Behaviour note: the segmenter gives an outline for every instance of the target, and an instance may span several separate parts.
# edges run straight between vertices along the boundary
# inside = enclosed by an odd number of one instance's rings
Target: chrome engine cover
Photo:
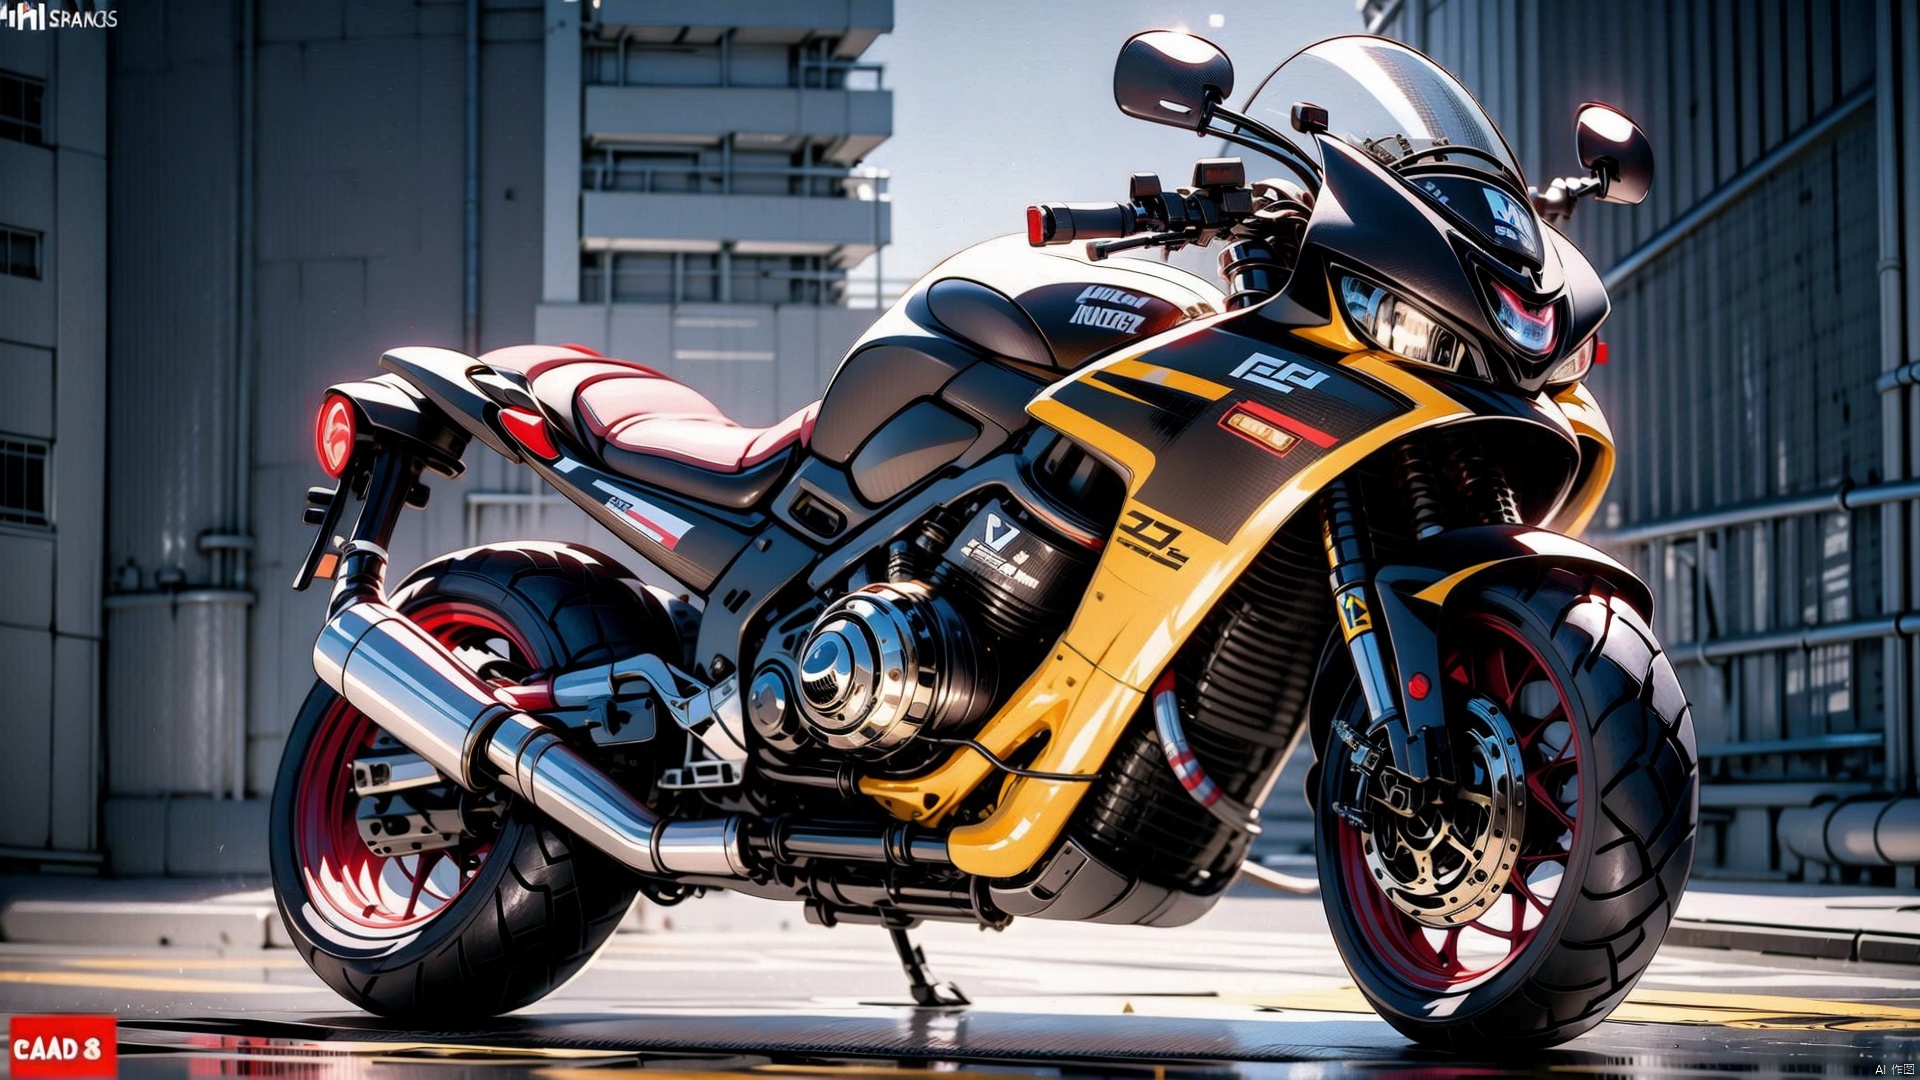
[[[824,743],[837,749],[885,754],[924,734],[947,729],[981,717],[990,705],[994,680],[989,659],[953,606],[919,581],[869,584],[835,601],[816,620],[800,652],[798,703],[807,728]]]

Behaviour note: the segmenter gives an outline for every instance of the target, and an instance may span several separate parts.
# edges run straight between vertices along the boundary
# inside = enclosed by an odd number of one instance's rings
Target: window
[[[38,146],[45,146],[44,110],[45,83],[0,71],[0,137]]]
[[[0,271],[7,275],[38,280],[42,277],[41,258],[41,233],[4,226],[0,226]]]
[[[48,446],[40,442],[0,434],[0,524],[46,527],[51,525],[48,502]]]

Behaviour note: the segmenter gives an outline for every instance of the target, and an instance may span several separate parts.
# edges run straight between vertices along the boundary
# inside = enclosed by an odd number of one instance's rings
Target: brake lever
[[[1117,252],[1139,248],[1155,246],[1178,247],[1193,239],[1189,231],[1182,230],[1148,234],[1121,239],[1089,242],[1086,250],[1090,261],[1102,261]]]

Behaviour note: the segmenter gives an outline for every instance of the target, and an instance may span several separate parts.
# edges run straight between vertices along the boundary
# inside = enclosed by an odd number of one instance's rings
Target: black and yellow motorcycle
[[[1033,206],[1026,233],[971,247],[931,271],[852,348],[821,401],[766,429],[736,426],[696,391],[650,368],[570,346],[514,346],[476,358],[440,348],[395,348],[377,378],[333,386],[319,407],[315,452],[335,484],[308,492],[315,541],[295,587],[335,581],[312,693],[292,730],[274,799],[273,874],[286,925],[316,972],[352,1002],[384,1015],[483,1017],[533,1002],[586,964],[639,893],[667,905],[715,888],[802,902],[813,921],[879,924],[890,931],[923,1006],[964,1005],[956,988],[933,980],[906,930],[925,918],[1001,926],[1017,916],[1170,927],[1200,918],[1241,872],[1273,779],[1290,752],[1309,745],[1320,884],[1336,942],[1362,991],[1394,1027],[1432,1045],[1553,1044],[1591,1028],[1621,1001],[1662,942],[1692,862],[1698,786],[1688,703],[1649,628],[1649,590],[1617,561],[1578,541],[1614,469],[1609,427],[1584,386],[1610,302],[1589,263],[1548,223],[1582,198],[1638,202],[1652,170],[1646,138],[1618,111],[1587,105],[1575,120],[1585,175],[1530,192],[1501,136],[1468,92],[1423,55],[1380,38],[1336,37],[1294,55],[1236,113],[1230,62],[1204,39],[1152,31],[1122,47],[1114,93],[1123,112],[1244,146],[1250,158],[1203,159],[1182,189],[1136,173],[1125,202]],[[386,545],[428,472],[453,477],[473,440],[540,475],[678,585],[645,587],[614,556],[534,541],[472,549],[433,560],[388,592]],[[1224,290],[1155,256],[1217,243]]]

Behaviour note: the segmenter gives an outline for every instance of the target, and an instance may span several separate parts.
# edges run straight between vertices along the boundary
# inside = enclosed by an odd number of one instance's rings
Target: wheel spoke
[[[438,851],[420,855],[415,867],[409,894],[401,917],[405,919],[413,916],[420,896],[427,882],[430,870],[443,854]]]

